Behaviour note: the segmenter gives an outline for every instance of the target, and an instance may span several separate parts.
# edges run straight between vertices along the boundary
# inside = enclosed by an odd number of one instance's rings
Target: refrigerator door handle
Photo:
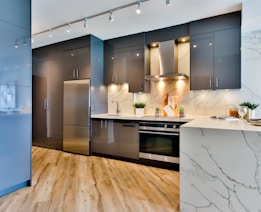
[[[45,98],[44,101],[44,110],[47,111],[49,107],[49,103],[47,98]]]

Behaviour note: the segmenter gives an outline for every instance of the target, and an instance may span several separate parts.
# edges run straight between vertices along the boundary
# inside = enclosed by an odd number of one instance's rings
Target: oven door
[[[179,133],[177,132],[166,132],[158,131],[160,132],[154,131],[140,130],[139,133],[140,144],[139,157],[142,158],[146,159],[162,161],[166,162],[179,163]]]

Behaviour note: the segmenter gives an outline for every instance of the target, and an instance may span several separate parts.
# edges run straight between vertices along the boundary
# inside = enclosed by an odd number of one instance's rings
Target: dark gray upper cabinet
[[[233,28],[236,28],[241,26],[241,11],[237,11],[239,12],[235,12],[209,18],[203,19],[189,23],[189,34],[191,35],[195,35],[199,34],[212,32],[222,30]]]
[[[189,35],[189,24],[181,24],[183,25],[179,25],[165,28],[148,32],[146,34],[146,43],[147,45],[150,44],[154,42],[159,42],[176,39],[178,38],[185,37]]]
[[[236,12],[234,13],[228,14],[190,23],[190,46],[191,44],[190,53],[190,89],[193,90],[220,89],[237,89],[241,87],[241,50],[240,52],[241,44],[241,12]]]
[[[58,43],[46,46],[33,49],[33,63],[41,62],[55,59],[60,58],[62,58],[64,53],[63,44],[61,41],[60,43]]]
[[[90,48],[88,47],[82,47],[84,48],[71,50],[64,52],[64,80],[79,79],[89,78],[91,77],[90,68]]]
[[[107,85],[113,83],[117,84],[128,83],[130,92],[147,92],[148,87],[147,82],[143,79],[146,73],[147,67],[145,61],[145,34],[143,33],[133,35],[109,40],[105,40],[104,49],[104,76],[104,83]]]
[[[212,88],[213,72],[213,33],[208,33],[204,34],[196,35],[190,37],[190,46],[191,44],[190,53],[190,89],[193,90],[210,89]]]
[[[79,38],[70,40],[66,42],[64,42],[64,63],[65,67],[64,72],[64,80],[82,79],[91,77],[90,68],[90,36],[87,36]]]

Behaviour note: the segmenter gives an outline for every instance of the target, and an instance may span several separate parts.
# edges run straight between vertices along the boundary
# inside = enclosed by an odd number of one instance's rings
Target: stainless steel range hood
[[[165,41],[158,44],[157,48],[151,48],[150,55],[150,75],[145,76],[146,81],[147,80],[156,80],[154,81],[160,80],[181,79],[185,79],[189,77],[184,73],[179,73],[178,70],[178,48],[176,43],[174,39],[169,41]]]

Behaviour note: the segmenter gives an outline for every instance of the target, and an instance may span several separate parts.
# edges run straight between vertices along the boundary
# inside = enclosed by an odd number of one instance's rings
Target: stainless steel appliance
[[[170,122],[165,122],[167,123],[161,122],[140,122],[139,127],[139,140],[140,144],[139,151],[139,158],[147,159],[151,160],[160,161],[179,164],[179,136],[180,126],[184,123],[174,122],[176,123]]]
[[[90,137],[90,79],[84,79],[82,80],[76,80],[64,81],[64,94],[63,117],[63,150],[65,151],[87,155],[91,152],[89,151]]]

